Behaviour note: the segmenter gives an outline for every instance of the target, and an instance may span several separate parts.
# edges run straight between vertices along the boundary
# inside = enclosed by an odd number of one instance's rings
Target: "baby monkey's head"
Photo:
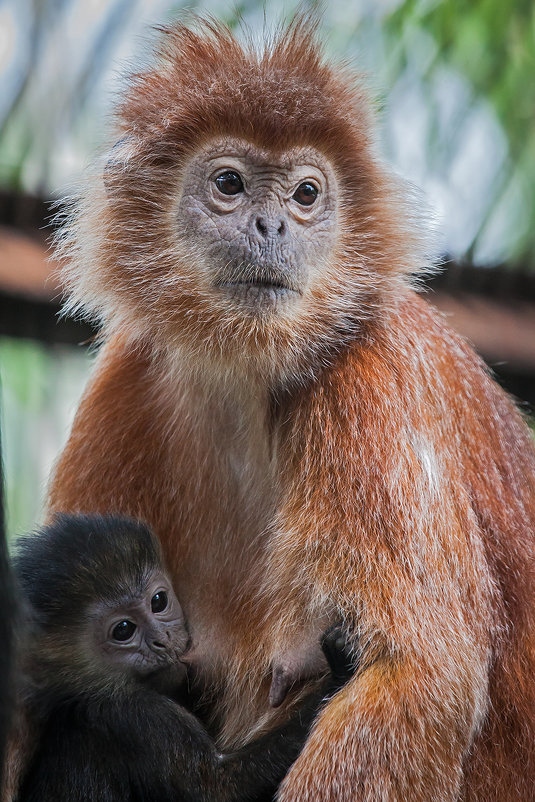
[[[62,514],[50,525],[29,536],[20,539],[14,561],[15,572],[34,613],[36,626],[32,636],[32,662],[42,665],[42,683],[62,685],[66,692],[125,686],[125,681],[146,681],[162,690],[176,688],[185,677],[185,667],[179,660],[187,647],[189,639],[182,610],[163,566],[159,543],[147,527],[129,519],[111,516]]]

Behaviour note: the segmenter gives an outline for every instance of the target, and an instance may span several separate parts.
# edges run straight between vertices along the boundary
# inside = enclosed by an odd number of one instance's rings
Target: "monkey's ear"
[[[108,153],[103,172],[103,179],[107,194],[111,195],[115,194],[120,186],[120,183],[126,172],[134,167],[137,162],[139,155],[139,143],[136,137],[130,135],[122,138],[115,143]]]

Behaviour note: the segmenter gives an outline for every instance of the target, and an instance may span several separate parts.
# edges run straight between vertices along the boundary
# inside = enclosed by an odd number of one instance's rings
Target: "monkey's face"
[[[88,617],[91,626],[90,647],[93,656],[104,668],[127,673],[141,679],[154,681],[160,688],[163,676],[169,685],[176,688],[185,677],[185,666],[179,661],[188,646],[189,638],[181,608],[168,578],[164,573],[154,570],[142,590],[126,596],[119,603],[102,601],[95,604]]]
[[[191,158],[182,171],[181,192],[176,211],[177,231],[196,255],[200,282],[226,310],[243,315],[291,315],[293,309],[304,303],[310,286],[321,280],[321,275],[332,254],[336,237],[336,180],[333,168],[322,154],[310,147],[297,147],[281,154],[275,154],[238,139],[221,138],[211,141]]]
[[[71,297],[68,308],[77,312],[83,309],[104,322],[109,332],[158,345],[158,352],[177,353],[179,366],[264,377],[274,384],[298,380],[322,366],[375,317],[382,321],[404,289],[407,275],[425,259],[425,245],[412,223],[412,211],[397,183],[375,157],[367,102],[358,80],[355,84],[345,70],[334,69],[323,59],[312,29],[303,24],[292,25],[259,54],[210,22],[200,33],[179,24],[165,37],[155,69],[135,77],[118,113],[118,139],[90,188],[73,207],[73,214],[61,240],[58,255],[67,262],[64,274]]]

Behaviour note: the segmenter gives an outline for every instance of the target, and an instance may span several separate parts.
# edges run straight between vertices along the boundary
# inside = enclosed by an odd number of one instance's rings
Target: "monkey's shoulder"
[[[334,365],[329,378],[338,376],[350,386],[366,388],[375,404],[377,395],[402,396],[422,384],[433,389],[433,383],[439,375],[441,382],[458,386],[454,388],[457,394],[466,390],[464,378],[469,374],[472,382],[481,387],[493,385],[498,393],[503,394],[491,377],[483,361],[468,342],[452,327],[446,316],[433,305],[432,298],[425,297],[408,288],[376,324],[368,328],[365,336],[356,338],[341,354],[340,358]]]

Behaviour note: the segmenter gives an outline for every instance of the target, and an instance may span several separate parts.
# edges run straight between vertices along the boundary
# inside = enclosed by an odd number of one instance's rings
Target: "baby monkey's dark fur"
[[[31,682],[26,703],[39,726],[39,743],[22,781],[19,802],[154,802],[250,800],[270,799],[302,747],[322,697],[344,683],[351,674],[348,655],[340,640],[340,630],[331,630],[321,643],[333,674],[319,693],[306,699],[298,714],[283,725],[233,754],[220,755],[199,720],[171,697],[185,677],[185,669],[179,658],[187,648],[188,637],[180,607],[164,571],[158,541],[144,525],[129,520],[111,517],[59,515],[54,524],[21,541],[14,563],[17,576],[34,612],[36,625],[27,648]],[[114,622],[127,615],[130,609],[138,623],[132,645],[115,642],[112,636],[123,631]],[[167,589],[170,614],[153,611],[155,598],[161,607],[162,581]]]

